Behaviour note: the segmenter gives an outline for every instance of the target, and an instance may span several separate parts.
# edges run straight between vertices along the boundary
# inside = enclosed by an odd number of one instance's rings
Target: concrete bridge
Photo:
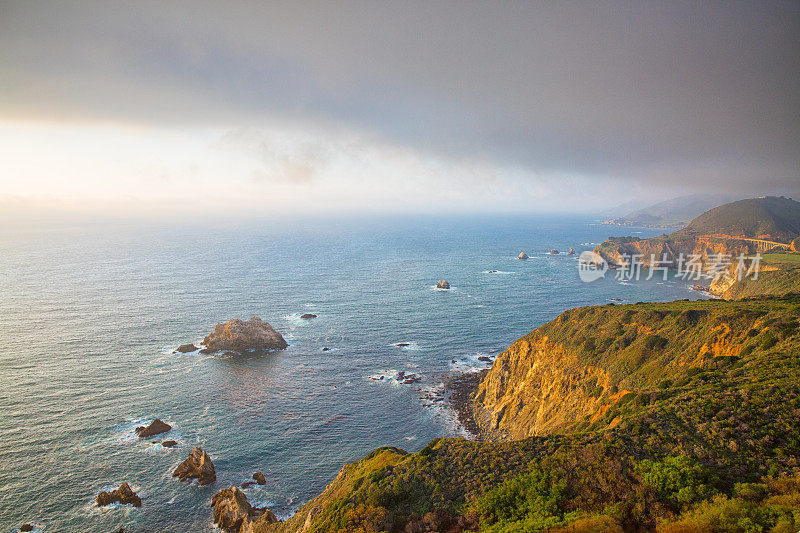
[[[779,248],[785,250],[791,250],[791,244],[782,243],[768,240],[748,238],[741,236],[733,236],[722,234],[712,234],[710,235],[706,235],[699,237],[699,240],[703,240],[708,241],[712,238],[743,241],[756,244],[758,252],[764,252],[775,248]]]

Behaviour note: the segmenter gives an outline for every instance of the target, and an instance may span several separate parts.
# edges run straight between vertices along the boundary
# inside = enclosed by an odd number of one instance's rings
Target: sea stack
[[[570,248],[567,255],[574,255],[575,253],[574,248]]]
[[[185,481],[189,479],[198,479],[198,484],[205,485],[214,482],[216,479],[215,468],[208,454],[198,447],[195,447],[188,458],[180,464],[172,474],[173,477],[178,477],[180,481]]]
[[[252,524],[259,517],[261,523],[278,523],[277,519],[272,512],[265,508],[257,508],[250,505],[244,493],[238,488],[231,486],[220,491],[212,497],[213,517],[214,522],[219,528],[228,533],[243,533],[253,531]]]
[[[166,432],[173,428],[159,419],[156,419],[146,427],[138,427],[135,431],[137,435],[141,438],[146,438]]]
[[[205,337],[202,343],[207,350],[214,351],[229,350],[241,353],[250,350],[278,350],[285,349],[288,345],[283,336],[268,323],[256,316],[248,320],[232,319],[225,323],[218,323],[215,327],[214,332]]]
[[[436,288],[437,287],[439,289],[450,289],[450,285],[448,281],[446,280],[440,280],[437,284]]]
[[[523,260],[524,260],[528,259],[528,255],[523,251],[518,255],[518,259]]]
[[[113,491],[107,492],[103,491],[98,495],[96,500],[98,506],[106,506],[114,503],[129,504],[133,505],[135,507],[141,507],[141,499],[131,488],[127,482],[123,482],[119,488]]]

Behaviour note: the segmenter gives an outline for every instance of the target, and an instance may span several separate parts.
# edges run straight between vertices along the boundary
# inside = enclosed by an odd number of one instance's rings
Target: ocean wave
[[[422,380],[422,376],[416,373],[407,371],[400,371],[393,369],[388,369],[366,377],[370,380],[377,383],[386,383],[398,387],[402,385],[412,385],[418,383]]]
[[[489,274],[506,275],[510,275],[518,273],[514,271],[489,270],[482,271],[483,274]]]
[[[480,372],[490,367],[493,363],[497,356],[495,355],[490,355],[482,352],[478,352],[473,355],[452,359],[449,365],[450,371],[454,373],[475,373]]]

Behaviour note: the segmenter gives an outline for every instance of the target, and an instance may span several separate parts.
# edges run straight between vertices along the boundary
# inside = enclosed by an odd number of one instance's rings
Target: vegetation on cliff
[[[395,448],[380,448],[361,461],[346,466],[322,494],[302,507],[292,519],[278,524],[256,523],[256,531],[552,531],[797,531],[800,518],[800,295],[778,298],[591,307],[571,310],[520,340],[501,355],[477,392],[476,413],[508,405],[502,429],[509,437],[535,435],[519,440],[480,442],[457,439],[436,439],[415,455]],[[543,417],[516,417],[517,401],[529,397],[515,392],[535,385],[560,392],[540,401],[545,413],[559,413],[558,423],[542,423]],[[598,369],[580,373],[581,360],[584,367]]]
[[[732,202],[714,208],[697,217],[686,227],[672,234],[674,238],[679,239],[683,237],[716,234],[757,238],[787,243],[800,235],[800,203],[786,197],[763,197]]]

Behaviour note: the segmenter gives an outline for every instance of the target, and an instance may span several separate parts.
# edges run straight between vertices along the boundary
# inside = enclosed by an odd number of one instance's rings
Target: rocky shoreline
[[[481,426],[475,420],[471,405],[476,390],[481,380],[487,373],[488,369],[478,372],[452,375],[445,381],[445,387],[448,392],[449,402],[451,407],[456,413],[459,421],[466,430],[473,436],[473,440],[480,441],[486,441],[488,438]]]

